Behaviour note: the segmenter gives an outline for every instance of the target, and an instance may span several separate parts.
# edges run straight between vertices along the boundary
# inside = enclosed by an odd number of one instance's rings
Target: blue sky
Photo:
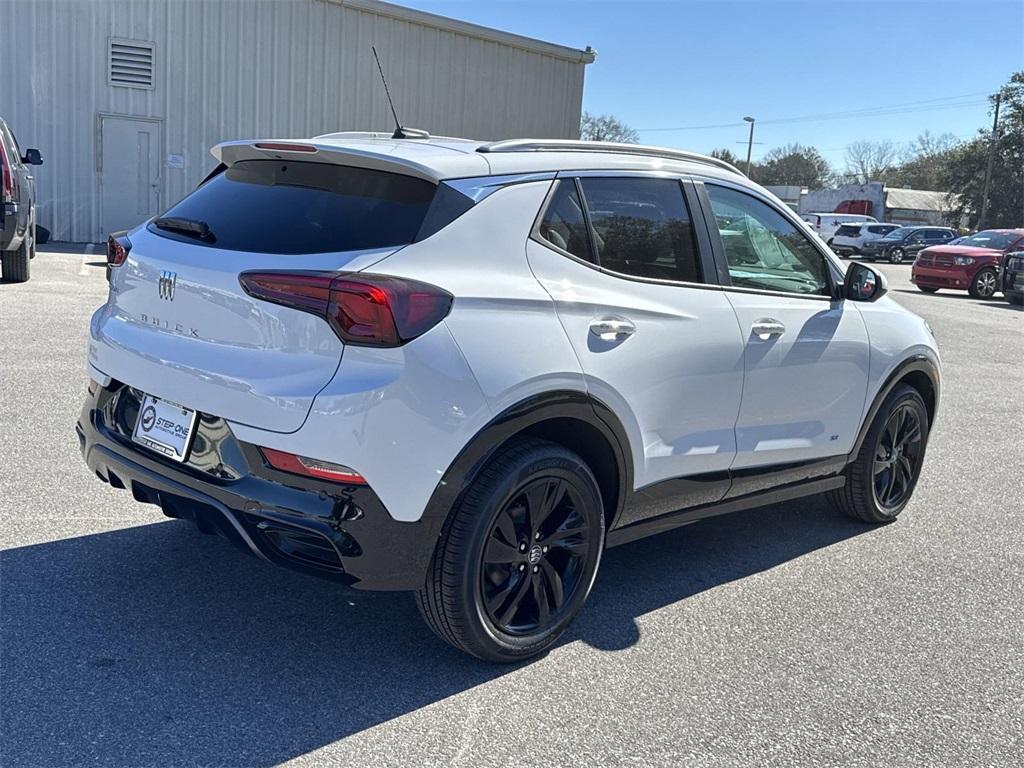
[[[485,0],[398,0],[407,6],[576,47],[593,46],[599,56],[587,69],[583,108],[594,113],[612,113],[640,131],[641,142],[707,151],[723,146],[745,155],[747,132],[744,114],[758,119],[754,157],[776,146],[793,142],[814,145],[841,170],[846,145],[859,139],[910,141],[925,130],[967,137],[991,119],[984,98],[1003,84],[1014,70],[1024,69],[1024,0],[908,2],[860,0],[801,2],[787,0],[676,2]],[[877,108],[897,108],[862,116],[774,123],[770,121]],[[696,130],[644,130],[695,126],[723,126]]]

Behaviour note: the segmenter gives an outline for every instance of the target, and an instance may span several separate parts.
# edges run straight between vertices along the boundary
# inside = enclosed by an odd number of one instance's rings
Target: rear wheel
[[[997,274],[995,270],[991,268],[982,268],[974,277],[969,288],[969,293],[972,297],[980,299],[989,299],[993,297],[997,290]]]
[[[889,252],[889,259],[890,263],[896,264],[903,263],[905,256],[905,252],[903,248],[899,247],[894,247]]]
[[[2,270],[2,279],[6,282],[24,282],[28,280],[30,275],[30,238],[27,232],[19,249],[0,252],[0,270]]]
[[[896,387],[885,400],[867,434],[857,457],[847,468],[845,486],[829,493],[834,506],[853,518],[872,523],[884,523],[893,522],[912,497],[923,461],[929,430],[928,412],[920,395],[913,387],[903,384]]]
[[[583,606],[595,578],[604,542],[604,517],[600,493],[594,475],[578,455],[556,444],[528,438],[511,444],[488,463],[451,516],[441,536],[424,587],[417,594],[418,607],[431,629],[442,639],[461,650],[487,661],[514,662],[542,653],[553,646]]]
[[[918,285],[918,289],[922,292],[932,294],[936,293],[939,289],[938,288]]]

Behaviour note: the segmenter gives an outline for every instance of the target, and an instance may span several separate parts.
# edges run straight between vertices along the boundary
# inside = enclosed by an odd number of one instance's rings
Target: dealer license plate
[[[146,394],[142,401],[132,438],[135,442],[180,462],[186,459],[196,419],[196,411],[169,401]]]

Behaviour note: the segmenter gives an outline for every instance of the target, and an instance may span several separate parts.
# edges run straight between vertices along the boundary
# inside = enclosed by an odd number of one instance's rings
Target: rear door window
[[[435,185],[425,180],[382,171],[319,163],[254,160],[238,162],[207,181],[162,216],[207,224],[210,235],[202,239],[149,225],[152,233],[194,244],[232,250],[279,254],[300,254],[373,249],[397,246],[415,241],[436,193]]]
[[[597,261],[602,268],[625,275],[644,278],[684,282],[699,282],[703,280],[692,224],[680,182],[669,178],[585,177],[580,180],[587,212],[592,228]]]

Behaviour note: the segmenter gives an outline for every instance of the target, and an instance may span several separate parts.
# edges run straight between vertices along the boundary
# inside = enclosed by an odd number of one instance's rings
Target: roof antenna
[[[372,45],[371,48],[384,86],[385,92],[395,123],[395,130],[392,136],[393,139],[418,138],[429,138],[429,133],[422,130],[402,127],[393,103],[385,76],[375,46]]]

